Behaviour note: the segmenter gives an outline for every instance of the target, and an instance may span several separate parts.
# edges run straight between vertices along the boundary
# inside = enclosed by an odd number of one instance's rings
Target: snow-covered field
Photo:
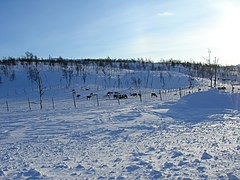
[[[28,110],[27,102],[23,100],[15,101],[9,101],[9,112],[3,109],[0,113],[0,179],[122,179],[232,179],[240,179],[240,115],[239,110],[240,94],[233,95],[215,90],[204,91],[197,92],[184,96],[179,101],[179,95],[174,92],[162,94],[162,99],[150,97],[150,91],[143,92],[142,102],[137,98],[120,99],[120,105],[117,100],[103,96],[107,91],[102,92],[99,96],[99,106],[97,106],[97,100],[94,96],[88,101],[82,97],[77,101],[77,108],[74,108],[71,96],[55,99],[55,110],[50,101],[44,101],[44,108],[41,112],[37,104],[32,104],[32,111]]]
[[[39,95],[37,83],[32,78],[31,69],[34,65],[19,64],[13,67],[2,66],[3,70],[10,70],[1,74],[0,93],[0,179],[115,179],[119,180],[126,179],[212,179],[226,179],[235,180],[240,178],[240,99],[239,88],[235,88],[235,94],[231,94],[231,86],[217,82],[221,86],[227,86],[226,92],[208,88],[209,80],[203,79],[172,71],[151,71],[112,69],[102,69],[96,66],[84,66],[83,71],[77,72],[74,67],[51,67],[40,64],[40,73],[43,90],[43,110],[39,106]],[[117,91],[129,97],[125,99],[114,99],[113,95],[106,96],[109,91],[113,92]],[[89,100],[85,98],[92,93],[98,96],[91,96]],[[76,94],[71,93],[74,87]],[[154,91],[157,97],[151,95]],[[129,96],[134,93],[137,97]],[[141,99],[137,94],[142,94]],[[74,104],[74,98],[76,102],[76,108]]]

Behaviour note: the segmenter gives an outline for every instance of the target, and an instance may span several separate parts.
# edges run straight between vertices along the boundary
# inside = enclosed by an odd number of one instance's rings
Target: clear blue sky
[[[102,58],[106,57],[119,58],[146,58],[157,61],[161,59],[170,59],[191,60],[205,62],[203,57],[208,57],[208,48],[211,49],[211,53],[212,61],[216,55],[220,64],[240,64],[240,55],[239,51],[240,35],[240,0],[0,0],[0,58],[11,56],[18,57],[23,56],[27,50],[35,55],[46,58],[50,55],[54,57],[60,56],[70,58]]]

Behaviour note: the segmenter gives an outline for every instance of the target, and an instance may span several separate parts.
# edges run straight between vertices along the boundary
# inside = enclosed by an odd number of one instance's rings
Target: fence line
[[[87,100],[86,97],[78,98],[74,98],[71,100],[71,98],[65,99],[54,99],[54,96],[49,99],[44,99],[43,104],[43,109],[47,110],[52,109],[70,109],[74,107],[78,109],[83,108],[90,108],[93,106],[101,106],[112,105],[106,102],[113,101],[115,101],[119,105],[127,103],[126,101],[135,99],[140,103],[144,102],[145,101],[157,101],[162,102],[160,101],[176,100],[180,99],[182,97],[195,92],[202,91],[206,91],[207,89],[206,88],[202,89],[198,87],[197,87],[189,89],[190,88],[188,88],[159,90],[158,91],[159,98],[151,98],[150,93],[155,91],[157,90],[153,90],[145,91],[138,99],[134,97],[129,97],[126,99],[121,99],[117,98],[115,99],[112,97],[107,99],[105,95],[101,98],[98,96],[90,98],[90,100]],[[4,102],[0,102],[0,113],[8,112],[40,110],[38,106],[40,102],[36,101],[33,101],[28,97],[26,101],[15,101],[11,100],[11,101],[7,100]],[[73,106],[71,101],[75,100],[74,101],[74,106]]]

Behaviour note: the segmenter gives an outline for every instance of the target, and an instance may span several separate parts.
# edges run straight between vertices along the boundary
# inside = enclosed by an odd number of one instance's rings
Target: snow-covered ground
[[[64,98],[59,97],[55,99],[55,109],[52,109],[52,101],[44,101],[44,109],[40,112],[38,104],[32,103],[32,110],[28,109],[27,101],[21,99],[17,101],[9,99],[9,113],[3,108],[6,104],[2,103],[0,115],[0,179],[123,179],[232,179],[240,179],[240,115],[239,110],[240,94],[230,94],[215,90],[197,92],[186,95],[181,98],[178,91],[163,93],[161,100],[157,92],[158,98],[150,96],[150,90],[142,91],[142,103],[139,97],[130,97],[130,90],[121,90],[130,98],[119,100],[105,97],[107,90],[102,90],[99,95],[99,107],[97,103],[97,98],[93,97],[89,100],[82,96],[76,100],[77,108],[74,108],[71,92],[66,92]]]
[[[60,66],[50,68],[42,64],[40,73],[43,87],[43,110],[39,108],[39,95],[36,82],[30,80],[29,74],[32,65],[11,67],[15,75],[9,77],[2,74],[0,88],[0,179],[118,179],[186,179],[227,179],[234,180],[240,178],[240,99],[239,88],[234,89],[235,94],[231,94],[231,86],[224,84],[220,84],[227,87],[226,92],[208,88],[209,80],[189,76],[178,72],[164,71],[145,71],[114,69],[103,69],[90,66],[84,67],[84,71],[76,72],[73,67],[65,67],[64,72]],[[113,95],[106,96],[109,91],[128,95],[128,99],[114,99]],[[87,100],[87,97],[92,93],[96,95]],[[73,96],[76,101],[76,107],[74,107]],[[74,87],[76,94],[71,93]],[[138,96],[129,96],[134,93]],[[141,94],[141,98],[136,94]]]

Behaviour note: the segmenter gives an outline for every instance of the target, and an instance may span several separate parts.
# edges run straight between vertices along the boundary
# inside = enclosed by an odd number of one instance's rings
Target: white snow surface
[[[20,101],[10,106],[19,105],[13,111],[0,113],[0,179],[7,179],[235,179],[239,178],[240,170],[240,114],[236,108],[229,109],[233,105],[230,99],[240,94],[231,95],[212,90],[204,92],[197,92],[183,97],[178,101],[179,97],[173,91],[162,95],[162,102],[159,98],[151,98],[149,93],[143,94],[143,99],[141,103],[138,98],[131,97],[120,101],[120,106],[116,100],[103,97],[99,99],[99,106],[96,105],[96,98],[89,100],[83,99],[77,100],[77,108],[73,107],[72,99],[56,100],[56,106],[54,110],[45,103],[45,107],[43,111],[38,110],[38,106],[30,111],[21,109],[26,102]],[[196,121],[183,111],[186,107],[192,110],[208,108],[208,113],[204,115],[204,119]],[[187,118],[188,122],[179,120],[175,113]],[[207,108],[203,102],[207,98],[210,102]],[[221,111],[210,113],[212,108]],[[200,112],[195,117],[202,117]],[[170,112],[177,109],[180,111]]]
[[[65,88],[64,79],[59,80],[60,72],[56,72],[55,75],[48,72],[43,76],[43,83],[46,87],[43,97],[43,110],[39,110],[38,95],[35,84],[26,81],[27,75],[17,71],[16,81],[8,82],[4,79],[1,85],[0,106],[0,179],[105,179],[109,180],[114,179],[120,180],[129,179],[177,179],[181,180],[194,179],[240,179],[240,132],[239,93],[232,94],[214,89],[209,90],[202,81],[192,80],[193,85],[199,85],[199,87],[179,91],[178,87],[189,87],[189,77],[179,73],[163,72],[161,74],[154,72],[146,79],[142,72],[122,72],[120,88],[117,88],[118,74],[103,79],[103,73],[97,77],[89,72],[87,78],[89,83],[87,87],[79,78],[74,76],[71,88]],[[108,91],[117,91],[123,94],[127,94],[128,98],[119,100],[106,96]],[[72,87],[82,96],[76,99],[76,109],[73,104]],[[133,97],[129,94],[142,92],[142,100],[138,97]],[[132,82],[135,77],[140,82],[136,88]],[[89,100],[85,97],[91,93],[98,94]],[[151,92],[155,92],[158,97],[151,97]],[[159,88],[172,90],[164,90],[159,94]],[[29,108],[28,97],[30,101],[31,111]],[[8,104],[9,111],[7,111],[6,100]],[[55,103],[53,109],[52,97]]]
[[[240,94],[238,93],[231,94],[227,92],[221,91],[218,90],[213,88],[208,91],[204,91],[196,93],[190,94],[181,98],[178,102],[169,109],[168,114],[168,115],[173,117],[176,119],[181,119],[181,120],[193,122],[198,121],[202,121],[208,118],[209,115],[222,113],[220,114],[222,114],[230,112],[234,110],[239,110],[240,108]]]

